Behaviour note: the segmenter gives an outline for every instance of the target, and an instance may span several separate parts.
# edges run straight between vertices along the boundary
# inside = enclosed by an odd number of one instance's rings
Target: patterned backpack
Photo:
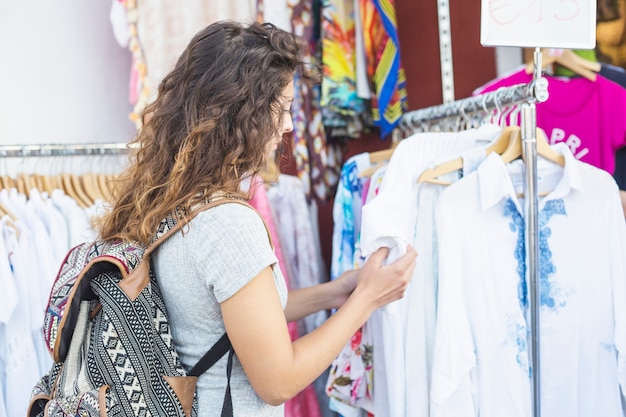
[[[233,349],[225,333],[189,372],[185,371],[174,348],[166,311],[148,256],[157,246],[182,227],[170,214],[160,225],[148,248],[127,242],[107,242],[99,241],[78,245],[68,253],[54,282],[44,320],[44,337],[54,360],[53,368],[37,384],[33,390],[27,416],[31,417],[154,416],[188,417],[197,415],[196,381],[199,376],[228,352],[227,381],[222,416],[233,416],[230,389]],[[191,213],[190,219],[199,212],[225,202],[247,203],[231,199],[221,199],[206,204]]]

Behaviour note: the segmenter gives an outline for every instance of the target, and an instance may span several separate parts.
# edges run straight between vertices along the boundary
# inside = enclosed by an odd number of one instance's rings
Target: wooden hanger
[[[25,184],[24,175],[20,175],[16,178],[15,182],[17,190],[19,194],[27,195],[27,185]]]
[[[555,50],[551,49],[542,49],[542,70],[545,69],[551,65],[557,64],[562,66],[591,81],[596,81],[597,75],[601,68],[601,64],[598,62],[593,62],[578,55],[570,49]],[[530,74],[534,72],[534,62],[529,62],[526,66],[526,73]]]
[[[53,190],[55,189],[53,181],[53,180],[54,179],[47,175],[42,175],[41,177],[43,184],[44,189],[47,191],[49,195],[52,195]]]
[[[108,199],[107,190],[103,189],[101,184],[98,178],[102,175],[94,173],[88,175],[90,175],[92,186],[96,189],[100,200],[104,201],[108,201]]]
[[[62,186],[62,190],[70,197],[75,200],[80,207],[85,208],[89,207],[88,203],[81,197],[75,189],[70,174],[62,174],[61,176]]]
[[[0,202],[0,216],[8,216],[8,218],[5,222],[5,224],[13,229],[14,229],[16,237],[19,239],[20,238],[20,234],[19,229],[15,223],[18,221],[18,218],[4,203]]]
[[[370,162],[371,166],[359,172],[358,177],[361,178],[370,177],[380,168],[388,163],[394,151],[397,144],[396,144],[391,148],[379,151],[371,152],[369,154]]]
[[[381,151],[377,151],[372,153],[381,153],[379,155],[375,155],[373,159],[370,157],[370,161],[374,164],[358,173],[358,177],[361,178],[371,177],[378,169],[386,165],[391,157],[392,151],[390,150],[385,150]],[[377,163],[372,161],[377,160]],[[384,156],[389,155],[386,157]]]
[[[383,150],[371,152],[369,153],[369,157],[371,166],[358,173],[359,178],[371,177],[377,170],[388,163],[392,156],[397,146],[402,139],[402,130],[397,128],[393,130],[391,138],[391,144],[389,148]]]
[[[74,188],[76,192],[82,200],[88,207],[93,206],[94,202],[88,194],[86,193],[84,185],[81,179],[82,176],[74,174],[70,174],[70,179]]]
[[[16,188],[15,180],[11,177],[8,175],[3,175],[1,176],[0,177],[0,184],[1,184],[3,188],[8,190],[12,188]]]
[[[543,130],[537,127],[536,133],[537,151],[537,155],[562,167],[565,165],[565,160],[564,156],[553,150],[548,143],[546,136]],[[521,134],[521,129],[517,129],[511,136],[508,147],[501,155],[501,157],[506,164],[518,158],[523,156]]]
[[[60,175],[54,175],[50,176],[45,177],[47,181],[48,183],[49,181],[49,188],[52,190],[56,189],[63,190],[63,186],[62,182],[61,177]]]
[[[4,203],[0,202],[0,215],[7,215],[14,222],[18,221],[18,217],[7,207]],[[13,224],[13,225],[17,231],[17,227]]]
[[[420,176],[417,181],[419,183],[426,182],[443,185],[450,185],[451,183],[447,181],[442,181],[437,178],[451,172],[457,171],[463,168],[463,158],[461,157],[446,162],[425,170]],[[502,131],[498,137],[485,149],[485,155],[494,152],[501,154],[507,149],[512,132],[521,128],[514,126],[506,126]]]
[[[97,176],[97,181],[102,192],[104,196],[104,200],[108,202],[112,200],[113,193],[112,192],[112,186],[111,184],[112,180],[108,175],[104,174],[100,174],[98,175]]]
[[[565,160],[564,156],[553,150],[549,145],[545,134],[542,129],[537,128],[536,134],[537,150],[537,155],[562,167],[565,165]],[[521,130],[514,133],[511,137],[509,146],[501,156],[504,162],[508,163],[518,158],[523,155],[522,149]],[[548,195],[549,191],[538,193],[539,198]],[[522,192],[515,195],[519,198],[526,197]]]
[[[20,191],[20,187],[18,184],[18,191],[24,194],[28,197],[32,189],[38,189],[38,188],[33,175],[26,174],[21,172],[18,176],[18,182],[22,182],[22,186],[21,191]]]
[[[90,173],[86,173],[79,176],[79,181],[84,192],[92,204],[99,200],[103,199],[98,186],[94,181],[94,174]]]

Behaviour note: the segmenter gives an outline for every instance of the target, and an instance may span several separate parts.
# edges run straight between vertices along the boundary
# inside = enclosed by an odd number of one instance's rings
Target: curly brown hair
[[[131,143],[131,164],[120,177],[112,209],[99,220],[100,237],[105,240],[123,239],[148,244],[159,223],[168,213],[176,212],[180,222],[189,222],[177,208],[189,208],[217,193],[228,193],[242,196],[239,185],[243,179],[257,174],[267,162],[264,149],[269,140],[278,134],[284,112],[280,108],[281,93],[298,71],[303,79],[318,81],[319,72],[306,63],[307,45],[302,39],[269,23],[242,24],[230,21],[222,21],[210,25],[196,34],[178,60],[174,68],[160,83],[156,100],[144,110],[145,123]]]

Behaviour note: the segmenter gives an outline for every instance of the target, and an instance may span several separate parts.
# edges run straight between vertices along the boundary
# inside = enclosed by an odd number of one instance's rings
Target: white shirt
[[[14,212],[23,223],[32,233],[32,241],[34,249],[31,256],[35,257],[37,266],[40,272],[32,278],[32,284],[33,292],[31,301],[36,303],[36,297],[39,297],[39,310],[43,312],[47,305],[51,287],[60,266],[60,261],[56,260],[51,249],[53,243],[42,221],[32,209],[32,204],[28,204],[25,195],[18,193],[16,189],[11,189],[6,195],[4,190],[0,191],[0,200],[12,207]]]
[[[361,233],[361,246],[363,255],[368,256],[383,245],[392,249],[389,259],[393,260],[403,253],[408,242],[418,251],[417,263],[412,280],[403,298],[374,313],[370,320],[374,343],[374,414],[378,417],[395,417],[400,416],[425,417],[429,415],[428,403],[430,358],[434,341],[435,311],[436,264],[434,256],[435,234],[433,222],[435,205],[441,186],[424,183],[418,184],[417,179],[423,171],[438,162],[454,158],[475,147],[479,141],[489,141],[499,134],[501,128],[491,125],[485,125],[478,129],[449,133],[419,133],[400,142],[388,164],[378,195],[363,207]]]
[[[436,334],[432,373],[431,416],[529,417],[532,409],[530,391],[531,377],[528,350],[528,296],[525,271],[523,208],[516,196],[516,186],[523,182],[520,160],[506,167],[497,154],[490,154],[476,171],[450,186],[441,194],[436,215],[439,243],[439,291]],[[542,414],[551,417],[623,417],[620,390],[626,381],[626,323],[626,228],[616,183],[607,173],[575,159],[566,147],[558,147],[566,161],[564,169],[539,159],[538,170],[539,193],[544,183],[554,186],[553,191],[539,202],[541,310],[541,394]]]
[[[13,270],[12,258],[18,245],[15,230],[2,224],[2,236],[0,236],[0,275],[8,274],[14,280],[17,293],[17,304],[7,322],[3,324],[3,336],[0,346],[0,355],[4,363],[4,373],[1,377],[0,381],[6,381],[6,386],[3,387],[7,413],[10,416],[20,416],[26,414],[31,392],[36,383],[41,376],[39,364],[30,329],[28,304],[31,300],[33,283],[25,280],[17,280]]]
[[[50,200],[55,208],[61,212],[66,220],[69,236],[69,247],[71,248],[81,243],[97,239],[97,233],[93,226],[86,210],[80,207],[75,200],[67,195],[61,189],[54,189],[50,196]]]
[[[61,265],[69,249],[69,244],[68,227],[67,222],[61,213],[52,205],[47,203],[48,199],[47,194],[43,195],[36,189],[32,189],[29,193],[27,204],[35,215],[38,217],[43,225],[52,244],[43,250],[48,250],[52,253],[54,261],[57,267]]]

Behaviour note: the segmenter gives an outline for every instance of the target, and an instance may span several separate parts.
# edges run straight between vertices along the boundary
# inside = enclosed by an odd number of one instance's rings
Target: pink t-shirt
[[[549,97],[546,102],[537,103],[537,126],[545,131],[550,144],[562,142],[567,144],[576,158],[606,171],[612,174],[615,168],[615,154],[618,149],[626,145],[626,89],[598,74],[596,82],[580,77],[570,78],[547,76]],[[504,77],[490,82],[474,91],[474,95],[484,93],[503,87],[529,83],[532,79],[532,74],[528,74],[522,69]],[[506,120],[508,124],[520,124],[519,114],[516,121]]]

